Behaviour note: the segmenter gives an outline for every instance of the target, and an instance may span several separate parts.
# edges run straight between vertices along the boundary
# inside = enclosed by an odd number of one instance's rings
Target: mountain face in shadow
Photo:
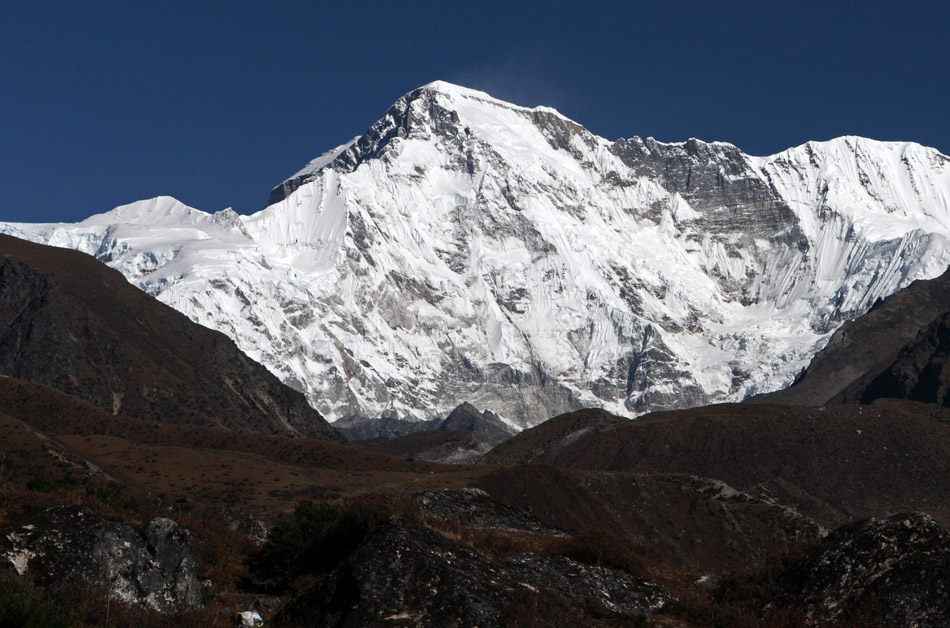
[[[895,361],[863,388],[859,389],[861,403],[870,403],[876,399],[884,397],[909,399],[946,406],[950,406],[950,336],[950,311],[939,317],[921,331],[915,339],[903,347]]]
[[[5,235],[0,238],[0,374],[51,386],[95,405],[110,413],[163,422],[220,426],[237,430],[342,440],[335,430],[307,404],[302,394],[285,386],[261,366],[246,356],[224,335],[201,326],[130,285],[121,274],[80,252],[28,243]]]

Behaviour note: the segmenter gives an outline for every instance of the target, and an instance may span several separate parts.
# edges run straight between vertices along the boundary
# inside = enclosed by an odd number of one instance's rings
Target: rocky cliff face
[[[770,157],[750,157],[728,143],[692,141],[670,144],[636,138],[608,142],[548,108],[525,109],[452,84],[433,83],[401,97],[365,134],[315,160],[274,190],[270,207],[252,216],[206,214],[165,198],[131,204],[74,225],[2,225],[2,231],[85,251],[121,270],[132,282],[201,323],[224,332],[332,419],[351,416],[429,419],[446,415],[463,398],[522,427],[583,406],[597,406],[625,415],[741,398],[788,384],[843,320],[863,313],[876,301],[917,278],[937,276],[950,260],[950,161],[932,148],[851,137],[804,145]]]
[[[154,519],[140,531],[128,525],[107,521],[87,507],[56,507],[31,518],[29,523],[5,531],[0,538],[0,561],[12,566],[20,575],[27,574],[40,585],[60,584],[74,579],[96,591],[129,603],[144,603],[161,612],[200,605],[201,599],[194,560],[190,552],[188,535],[174,521],[162,518]]]
[[[452,520],[469,528],[532,532],[553,535],[564,534],[564,531],[546,526],[528,510],[509,506],[494,500],[485,491],[478,489],[427,491],[413,495],[425,517]]]

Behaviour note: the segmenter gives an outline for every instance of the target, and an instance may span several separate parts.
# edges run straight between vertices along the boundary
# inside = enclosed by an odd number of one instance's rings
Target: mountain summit
[[[627,415],[741,398],[787,385],[840,324],[916,279],[937,276],[950,264],[950,158],[916,144],[847,137],[806,144],[769,157],[750,157],[731,144],[696,140],[670,144],[637,137],[609,142],[549,108],[516,106],[466,88],[436,81],[402,96],[367,132],[319,157],[271,191],[271,205],[252,216],[199,212],[168,198],[140,201],[74,224],[1,224],[0,231],[35,241],[84,250],[124,273],[132,283],[201,323],[230,335],[243,350],[307,396],[313,406],[332,419],[353,415],[427,419],[444,415],[464,400],[522,427],[585,405]]]

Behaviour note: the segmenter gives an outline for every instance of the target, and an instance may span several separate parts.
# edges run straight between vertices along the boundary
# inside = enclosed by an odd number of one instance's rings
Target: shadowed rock
[[[388,418],[372,419],[351,417],[335,422],[334,426],[358,448],[413,459],[463,464],[476,462],[494,446],[512,437],[518,430],[500,419],[496,414],[488,410],[480,412],[470,403],[465,402],[456,407],[446,419],[417,422]]]
[[[440,426],[439,430],[454,430],[471,432],[476,439],[491,446],[497,445],[516,434],[518,430],[505,423],[494,413],[488,410],[480,412],[470,403],[465,402],[454,409]]]
[[[796,606],[804,610],[808,618],[814,621],[864,620],[867,624],[911,628],[935,628],[950,625],[950,534],[924,513],[902,513],[863,520],[836,530],[796,562],[779,580],[779,592],[772,606],[778,608]]]
[[[393,520],[378,528],[327,577],[293,602],[274,619],[277,624],[293,626],[358,627],[408,625],[420,628],[491,627],[503,625],[513,596],[518,591],[543,589],[566,608],[587,603],[592,598],[613,612],[648,613],[660,609],[672,598],[662,587],[620,571],[585,565],[564,557],[545,557],[526,554],[492,563],[466,546],[450,540],[429,529],[400,520]]]
[[[469,528],[488,528],[502,530],[526,531],[545,534],[565,534],[560,530],[544,525],[540,520],[525,509],[512,507],[491,498],[485,491],[478,489],[428,491],[415,495],[425,516],[453,520]]]
[[[350,442],[352,446],[361,450],[377,452],[413,460],[420,460],[458,464],[474,464],[491,448],[488,444],[479,442],[470,432],[437,429],[413,433],[395,438],[380,438]]]

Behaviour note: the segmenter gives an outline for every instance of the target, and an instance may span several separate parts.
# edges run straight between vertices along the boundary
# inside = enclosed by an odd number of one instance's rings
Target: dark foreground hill
[[[268,523],[303,499],[336,499],[371,490],[423,490],[464,486],[489,468],[410,461],[355,449],[344,444],[325,440],[241,432],[214,426],[189,426],[113,416],[86,402],[46,386],[0,376],[0,441],[3,445],[2,486],[21,489],[38,476],[48,478],[55,484],[66,477],[78,484],[89,481],[118,483],[134,495],[162,508],[172,508],[180,515],[179,504],[188,511],[203,513],[242,512]]]
[[[915,499],[941,509],[940,482],[925,482],[925,473],[947,475],[935,466],[933,452],[942,448],[942,409],[910,403],[935,413],[888,424],[896,437],[887,445],[909,476],[906,480],[882,465],[878,479],[870,465],[857,465],[839,481],[853,489],[839,509],[804,501],[790,481],[768,495],[759,485],[741,491],[719,479],[691,474],[575,468],[552,456],[559,467],[534,462],[517,466],[445,465],[400,459],[321,440],[237,432],[216,427],[166,424],[117,416],[43,385],[0,377],[0,539],[0,570],[22,570],[67,609],[83,609],[88,626],[227,626],[231,611],[255,608],[274,626],[645,626],[798,627],[803,614],[822,619],[825,608],[855,608],[846,592],[857,587],[889,608],[901,603],[899,619],[921,611],[938,624],[945,617],[928,606],[947,602],[939,583],[948,561],[945,544],[920,548],[916,530],[938,540],[947,536],[913,520],[909,536],[894,536],[880,526],[836,533],[833,544],[815,545],[824,530],[805,510],[833,519],[877,505],[888,511]],[[598,413],[557,418],[534,444],[530,430],[493,454],[517,447],[519,461],[532,461],[547,449],[561,457],[587,448],[578,465],[668,469],[705,456],[719,463],[693,469],[710,475],[738,467],[733,479],[739,484],[762,459],[742,461],[751,449],[727,447],[727,436],[773,447],[782,439],[793,441],[804,420],[785,417],[795,428],[788,431],[768,421],[792,410],[762,406],[730,419],[719,406],[708,417],[683,417],[682,431],[666,417],[645,419],[665,430],[649,439],[648,430],[608,448],[596,436],[612,432],[622,436],[636,424]],[[79,574],[48,548],[77,535],[52,521],[49,506],[92,507],[99,515],[71,509],[115,534],[83,537],[95,550],[81,574],[93,574],[93,590],[121,597],[129,579],[96,557],[122,554],[138,566],[138,600],[168,589],[177,575],[153,579],[148,554],[110,546],[108,539],[146,539],[157,524],[172,530],[171,519],[190,532],[172,550],[193,556],[204,608],[145,617],[148,605],[76,597],[82,586],[57,587],[58,575]],[[802,461],[815,475],[815,492],[830,486],[818,473],[833,476],[839,465],[820,444],[823,432],[845,443],[858,436],[846,416],[811,422],[812,443],[827,462]],[[801,570],[826,556],[846,558],[848,571],[804,579]],[[851,550],[871,537],[884,552]],[[761,437],[759,424],[777,432],[774,442]],[[905,625],[843,622],[842,626]],[[653,441],[653,447],[637,448],[636,440]],[[842,462],[858,452],[841,450]],[[0,573],[0,598],[8,580]],[[697,583],[703,574],[723,575]],[[271,542],[256,550],[269,531]],[[481,486],[487,493],[459,489]]]
[[[740,491],[752,493],[788,506],[830,528],[855,519],[898,510],[924,510],[946,524],[950,518],[950,411],[935,405],[883,399],[870,406],[789,407],[746,405],[722,405],[648,415],[634,421],[611,420],[601,411],[582,411],[563,416],[524,432],[496,448],[483,459],[488,464],[532,463],[564,468],[648,474],[681,473],[720,480]]]
[[[122,275],[89,256],[75,251],[33,244],[4,235],[0,237],[0,374],[45,384],[85,400],[111,413],[171,423],[220,426],[238,430],[342,440],[335,430],[305,402],[303,395],[284,386],[268,371],[239,351],[230,338],[197,324],[129,284]]]

